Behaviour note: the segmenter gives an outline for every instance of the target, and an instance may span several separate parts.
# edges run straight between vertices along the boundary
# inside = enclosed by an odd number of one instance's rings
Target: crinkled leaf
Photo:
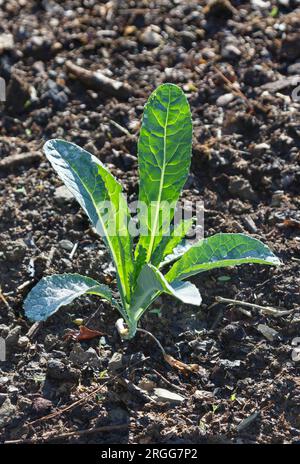
[[[172,267],[166,275],[166,279],[170,282],[176,279],[184,279],[192,275],[215,268],[238,265],[246,263],[254,263],[272,265],[279,265],[280,261],[272,252],[268,247],[258,240],[244,234],[220,233],[202,240],[189,249]]]
[[[140,225],[148,229],[148,235],[141,235],[137,252],[143,248],[147,251],[146,261],[149,262],[153,251],[168,227],[174,214],[175,205],[188,176],[191,158],[192,126],[190,109],[186,97],[180,88],[173,84],[163,84],[152,93],[145,107],[138,145],[138,154],[140,181],[139,200],[148,206],[148,213],[144,216],[140,215]],[[169,204],[173,206],[169,215]]]
[[[163,292],[172,295],[186,304],[199,305],[201,304],[201,297],[199,291],[196,286],[188,282],[174,281],[170,284],[156,267],[150,264],[145,264],[138,278],[136,288],[132,298],[132,303],[130,309],[130,313],[137,321],[143,313],[159,294]]]
[[[76,298],[84,294],[95,294],[107,300],[119,309],[118,305],[113,299],[111,291],[108,286],[102,284],[91,278],[77,274],[59,274],[48,276],[41,279],[36,286],[31,289],[24,302],[24,308],[26,316],[31,320],[36,321],[43,321],[53,314],[62,306],[70,304]]]
[[[46,156],[66,186],[75,197],[110,250],[114,263],[117,269],[119,289],[123,300],[129,301],[131,291],[130,284],[132,280],[133,267],[132,248],[132,241],[128,229],[129,210],[123,194],[121,185],[97,158],[75,144],[58,139],[54,139],[47,142],[44,146]],[[104,209],[105,202],[110,202],[110,207]]]

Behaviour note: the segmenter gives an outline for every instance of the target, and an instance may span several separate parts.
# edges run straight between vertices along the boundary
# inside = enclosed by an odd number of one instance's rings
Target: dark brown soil
[[[8,84],[6,104],[2,104],[0,127],[0,281],[2,292],[0,303],[0,335],[7,340],[7,362],[0,362],[0,441],[35,439],[95,427],[125,425],[122,429],[67,438],[54,438],[51,442],[86,443],[300,443],[300,381],[299,362],[292,360],[293,341],[300,333],[300,213],[300,132],[299,103],[292,95],[294,87],[290,77],[300,75],[300,12],[295,1],[247,2],[218,0],[212,5],[197,0],[121,1],[72,0],[60,1],[7,0],[0,5],[0,74]],[[194,279],[203,296],[203,304],[199,309],[182,305],[168,297],[161,298],[142,320],[142,326],[155,334],[170,355],[189,363],[199,363],[201,374],[182,375],[167,365],[152,340],[139,334],[133,341],[122,344],[113,327],[118,313],[94,297],[83,298],[54,315],[29,338],[30,324],[23,315],[22,302],[31,287],[44,275],[61,272],[80,272],[114,285],[114,273],[105,247],[94,235],[84,214],[73,201],[58,196],[56,189],[62,184],[41,153],[42,143],[50,138],[59,137],[75,142],[97,155],[122,182],[130,200],[137,195],[136,145],[143,106],[151,91],[163,81],[180,84],[188,96],[193,114],[194,137],[192,170],[184,192],[185,197],[201,199],[205,205],[205,233],[244,231],[266,242],[285,263],[278,269],[248,265],[243,267],[210,272]],[[106,75],[130,84],[133,94],[126,100],[89,89],[69,75],[65,65],[67,60],[91,70],[99,69]],[[72,320],[81,316],[88,326],[106,333],[104,337],[80,344],[83,351],[94,348],[88,356],[78,349],[76,342],[63,340],[64,331],[77,328]],[[295,312],[277,318],[255,309],[216,303],[216,295]],[[135,387],[161,387],[185,397],[179,405],[148,400],[153,395]],[[99,393],[53,419],[27,424],[85,397],[100,384],[105,384]],[[122,372],[116,380],[107,363],[117,351],[122,355]],[[60,240],[68,240],[79,246],[72,260]],[[1,45],[1,33],[13,34],[13,47]],[[259,331],[261,323],[275,330],[269,340]],[[116,122],[131,133],[126,135],[110,121]]]

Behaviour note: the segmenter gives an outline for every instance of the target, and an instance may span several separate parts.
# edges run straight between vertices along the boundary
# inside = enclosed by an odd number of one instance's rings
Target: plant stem
[[[141,332],[146,334],[150,336],[156,343],[162,352],[163,356],[167,355],[165,350],[157,338],[150,332],[144,329],[138,328],[136,330],[137,332]]]

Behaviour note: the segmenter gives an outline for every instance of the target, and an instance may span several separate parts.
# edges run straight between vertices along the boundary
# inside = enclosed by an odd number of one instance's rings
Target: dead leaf
[[[97,330],[90,329],[87,327],[83,325],[82,324],[79,328],[79,332],[78,330],[70,330],[65,334],[64,339],[68,339],[70,338],[76,341],[80,341],[93,339],[93,338],[101,336],[106,335],[105,333],[97,331]]]
[[[164,354],[164,358],[165,360],[170,366],[175,368],[181,372],[185,375],[187,375],[191,373],[198,373],[203,370],[202,369],[198,364],[186,364],[182,362],[167,354]]]

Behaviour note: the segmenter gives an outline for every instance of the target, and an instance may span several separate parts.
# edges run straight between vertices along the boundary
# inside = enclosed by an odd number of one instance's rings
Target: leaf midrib
[[[75,174],[80,180],[86,191],[87,192],[97,213],[97,215],[101,223],[102,227],[105,232],[105,237],[108,243],[111,254],[116,265],[117,268],[118,266],[118,261],[111,241],[108,232],[107,234],[107,229],[98,210],[97,206],[89,190],[88,189],[86,184],[81,178],[77,172],[71,164],[70,162],[69,164],[72,170]],[[124,304],[126,301],[127,290],[124,283],[120,277],[119,282],[120,280],[121,290],[120,288],[121,298]]]
[[[167,111],[164,128],[164,136],[163,159],[163,164],[161,176],[160,180],[159,191],[158,199],[156,208],[154,226],[151,231],[151,235],[149,247],[147,253],[147,262],[149,262],[151,258],[154,243],[155,239],[155,235],[157,227],[159,215],[162,193],[164,182],[165,171],[166,167],[166,163],[167,131],[170,103],[170,86],[168,89],[168,98]]]

